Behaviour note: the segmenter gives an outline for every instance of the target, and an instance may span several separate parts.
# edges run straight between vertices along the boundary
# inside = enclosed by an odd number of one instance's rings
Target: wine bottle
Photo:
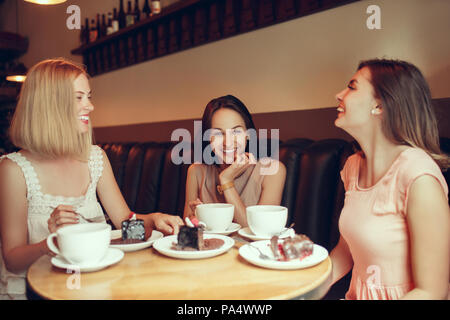
[[[97,14],[97,26],[96,24],[97,32],[97,39],[98,39],[102,36],[101,33],[101,29],[100,14]]]
[[[126,25],[127,27],[133,24],[134,24],[134,15],[132,11],[131,1],[128,1],[128,8],[126,16]]]
[[[87,17],[85,20],[85,24],[83,32],[83,38],[82,43],[85,44],[89,43],[90,41],[90,33],[89,20]]]
[[[113,31],[111,32],[115,32],[119,30],[119,22],[117,13],[117,9],[115,8],[113,8],[112,26]]]
[[[106,35],[109,35],[113,33],[114,31],[112,23],[113,19],[112,13],[110,11],[108,14],[108,22],[106,30]]]
[[[119,28],[121,29],[125,27],[126,27],[126,16],[123,5],[123,0],[120,0],[120,5],[118,15]]]
[[[100,37],[105,37],[107,34],[107,29],[106,18],[105,14],[102,14],[102,18],[101,31]]]
[[[151,16],[151,9],[148,1],[150,0],[145,0],[144,5],[142,11],[146,19],[147,18]]]
[[[140,17],[141,13],[139,7],[139,1],[137,0],[135,0],[134,13],[134,21],[136,22],[140,21]]]
[[[161,11],[161,5],[159,0],[152,0],[151,2],[152,10],[152,14],[159,14]]]
[[[96,41],[98,36],[98,29],[96,28],[95,21],[93,18],[91,21],[91,26],[89,30],[89,42],[91,43]]]

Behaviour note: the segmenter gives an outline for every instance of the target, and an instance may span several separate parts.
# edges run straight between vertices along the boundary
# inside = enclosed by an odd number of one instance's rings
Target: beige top
[[[245,206],[256,205],[259,201],[262,190],[262,183],[265,176],[277,171],[272,170],[278,165],[278,161],[268,158],[263,158],[258,161],[257,164],[252,165],[248,168],[238,177],[234,181],[234,186]],[[194,164],[195,166],[199,166],[199,170],[195,170],[198,184],[199,195],[198,196],[203,203],[225,203],[226,201],[224,195],[219,194],[216,186],[220,184],[219,175],[219,169],[216,165]]]

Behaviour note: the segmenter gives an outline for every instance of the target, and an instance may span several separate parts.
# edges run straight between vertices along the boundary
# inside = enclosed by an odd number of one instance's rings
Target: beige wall
[[[450,97],[450,42],[448,33],[450,29],[450,0],[370,0],[351,4],[188,50],[95,77],[91,81],[95,107],[93,122],[96,127],[199,118],[205,105],[211,98],[230,93],[242,99],[253,113],[323,108],[335,105],[334,94],[343,88],[361,59],[380,57],[398,58],[408,60],[420,67],[430,84],[434,98]],[[70,50],[78,46],[78,32],[69,30],[65,27],[66,9],[69,4],[78,4],[81,8],[83,18],[117,5],[118,0],[85,0],[81,1],[69,1],[65,4],[53,7],[35,6],[19,0],[19,32],[31,38],[29,52],[21,59],[28,67],[42,59],[57,56],[64,56],[80,61],[80,57],[70,55]],[[380,5],[382,30],[368,30],[366,26],[366,8],[372,4]]]

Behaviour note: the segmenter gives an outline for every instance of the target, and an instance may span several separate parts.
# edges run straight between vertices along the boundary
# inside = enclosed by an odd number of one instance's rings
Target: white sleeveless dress
[[[69,205],[74,207],[75,211],[87,218],[91,218],[100,217],[99,221],[106,222],[103,211],[97,199],[96,192],[98,181],[102,174],[103,170],[103,160],[102,149],[94,144],[91,148],[90,156],[88,163],[90,178],[90,183],[87,191],[84,196],[76,197],[66,197],[46,194],[42,193],[40,183],[37,175],[31,163],[19,152],[8,154],[0,158],[0,162],[5,157],[15,162],[21,168],[26,182],[27,190],[28,214],[28,240],[30,244],[37,243],[47,238],[50,233],[48,229],[48,220],[54,209],[59,205]],[[19,299],[26,299],[26,294],[25,280],[26,272],[19,274],[15,274],[8,271],[5,266],[2,253],[0,255],[0,300]],[[79,223],[86,223],[82,218]]]

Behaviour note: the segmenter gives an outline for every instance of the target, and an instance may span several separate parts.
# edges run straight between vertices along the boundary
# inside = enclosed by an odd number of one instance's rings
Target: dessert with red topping
[[[288,261],[296,259],[300,259],[301,260],[313,253],[313,242],[305,235],[295,235],[294,237],[290,237],[282,239],[277,236],[273,236],[271,239],[270,247],[275,258],[279,261]]]

